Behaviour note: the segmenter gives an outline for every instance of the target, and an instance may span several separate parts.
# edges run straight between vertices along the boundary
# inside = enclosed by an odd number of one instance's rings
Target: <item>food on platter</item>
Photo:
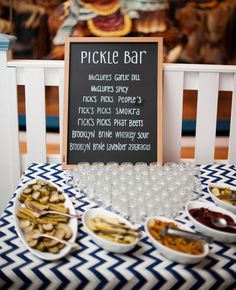
[[[58,205],[64,207],[63,202],[64,204],[65,198],[63,192],[58,190],[55,186],[45,180],[40,179],[36,179],[34,183],[27,185],[27,187],[22,191],[20,195],[19,200],[22,204],[28,201],[33,201],[40,204],[49,206],[51,204],[60,204]]]
[[[229,186],[220,186],[222,185],[217,186],[216,184],[213,184],[209,186],[209,189],[212,194],[219,199],[224,202],[231,205],[236,206],[236,190],[231,189]]]
[[[99,215],[97,215],[86,222],[87,225],[90,230],[94,233],[100,237],[115,243],[128,244],[134,243],[136,240],[138,235],[137,231],[131,228],[117,217],[106,217]]]
[[[214,238],[217,242],[218,241],[226,243],[235,243],[236,241],[236,235],[233,231],[228,231],[228,232],[211,227],[208,226],[202,223],[195,218],[190,212],[192,209],[199,209],[204,208],[214,212],[229,216],[233,221],[235,224],[236,222],[236,216],[230,211],[222,207],[220,207],[216,205],[212,202],[200,201],[188,201],[185,206],[185,210],[189,219],[194,225],[198,231],[204,234]],[[216,220],[212,220],[214,223],[218,221]]]
[[[202,9],[211,9],[216,7],[217,5],[218,7],[219,1],[215,0],[201,0],[199,1],[200,0],[196,1],[197,8],[198,7]]]
[[[66,1],[60,5],[53,11],[48,15],[48,27],[49,31],[52,36],[55,36],[59,28],[63,23],[68,16],[70,11],[69,12],[70,6],[69,1]]]
[[[166,10],[158,10],[160,11],[148,12],[140,12],[140,17],[141,18],[134,20],[134,25],[137,32],[148,34],[149,33],[163,32],[167,30],[169,25],[168,15],[167,14]]]
[[[194,233],[191,229],[169,218],[161,216],[157,216],[151,217],[145,222],[145,230],[149,238],[153,245],[158,251],[161,254],[170,260],[180,263],[185,264],[194,264],[199,262],[207,256],[209,252],[209,248],[208,244],[203,242],[190,240],[176,236],[170,235],[165,231],[168,226],[169,230],[172,227],[182,230]]]
[[[226,214],[219,212],[214,211],[207,208],[202,207],[200,208],[191,208],[189,211],[190,214],[199,222],[206,226],[220,231],[232,233],[236,233],[236,229],[229,227],[227,227],[227,226],[223,228],[217,227],[213,224],[213,219],[218,218],[222,218],[226,221],[228,225],[235,226],[236,228],[236,224],[233,219],[233,218]]]
[[[131,250],[135,247],[139,240],[139,236],[138,231],[130,222],[117,214],[105,209],[99,208],[92,208],[87,210],[86,210],[82,216],[82,220],[83,224],[85,230],[93,241],[100,247],[105,250],[109,252],[120,253],[125,253]]]
[[[147,224],[147,228],[149,232],[153,238],[164,246],[179,252],[182,252],[187,254],[196,255],[200,255],[204,253],[204,243],[200,241],[196,241],[188,240],[182,237],[179,237],[167,235],[162,235],[161,230],[168,226],[176,229],[180,229],[179,228],[177,224],[173,222],[165,221],[153,218],[149,220]]]
[[[119,11],[114,12],[114,13],[107,16],[98,16],[92,19],[88,20],[87,24],[89,29],[91,33],[97,36],[114,36],[112,37],[124,36],[128,34],[131,30],[132,26],[132,22],[131,19],[128,14],[122,15]]]
[[[37,179],[30,182],[18,193],[15,208],[16,228],[20,237],[26,242],[28,246],[34,250],[37,250],[41,252],[48,252],[53,254],[57,254],[64,248],[66,248],[64,241],[75,240],[76,234],[74,231],[74,226],[77,225],[77,221],[71,222],[69,217],[63,215],[73,209],[73,206],[69,200],[59,188],[59,187],[43,179]],[[63,241],[62,242],[54,239],[55,238]],[[49,237],[42,236],[47,234]]]
[[[65,244],[53,239],[53,238],[41,236],[45,234],[56,238],[60,240],[69,240],[72,236],[72,231],[68,225],[64,223],[59,223],[55,224],[49,223],[43,224],[39,223],[35,224],[35,223],[28,221],[30,220],[20,219],[20,227],[25,235],[27,243],[30,247],[43,252],[58,253],[61,249],[65,247]]]
[[[120,7],[119,0],[79,0],[79,3],[84,7],[90,10],[94,13],[98,15],[102,15],[104,16],[109,15],[117,11]]]
[[[71,36],[74,37],[81,37],[92,36],[92,35],[87,26],[85,22],[80,21],[74,26],[73,31]]]
[[[218,206],[227,210],[235,214],[236,214],[236,186],[234,186],[224,183],[218,182],[220,183],[211,183],[207,185],[208,192],[213,200]]]

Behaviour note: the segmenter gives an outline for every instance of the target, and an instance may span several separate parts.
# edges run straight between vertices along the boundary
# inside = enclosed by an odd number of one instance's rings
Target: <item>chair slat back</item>
[[[233,78],[232,98],[231,115],[230,124],[229,143],[228,162],[232,164],[235,163],[236,163],[236,73],[234,73]]]
[[[8,73],[6,74],[8,75],[6,87],[8,91],[8,95],[11,96],[8,100],[9,100],[9,108],[12,108],[8,112],[9,115],[8,124],[3,124],[5,127],[5,132],[9,132],[11,140],[11,145],[10,143],[8,147],[10,151],[10,158],[7,156],[6,152],[0,153],[7,157],[5,158],[9,158],[9,160],[8,160],[12,175],[7,177],[8,182],[10,183],[12,187],[16,187],[16,183],[20,177],[20,157],[19,159],[20,153],[19,149],[18,130],[18,113],[17,94],[17,90],[16,84],[16,68],[7,68]],[[2,170],[0,170],[0,177],[4,178]],[[2,148],[1,146],[0,144],[0,148]],[[0,118],[1,120],[1,115]]]
[[[204,164],[213,163],[214,159],[215,143],[216,128],[217,106],[218,101],[219,79],[219,73],[212,73],[200,72],[199,75],[199,87],[198,91],[197,112],[195,148],[195,162],[199,164]]]
[[[45,103],[45,93],[44,68],[25,68],[25,76],[28,81],[26,82],[25,87],[26,119],[27,145],[27,166],[34,162],[41,163],[46,163],[46,126]]]
[[[182,123],[182,116],[183,98],[184,72],[172,71],[164,71],[164,88],[163,92],[164,96],[163,101],[163,109],[164,107],[163,116],[163,145],[164,155],[163,157],[164,161],[169,161],[178,162],[180,158],[181,137]]]
[[[60,160],[62,160],[62,142],[63,134],[62,136],[63,128],[63,108],[64,102],[63,104],[64,98],[64,69],[60,68],[59,71],[59,116],[60,116],[59,120],[59,124],[60,128],[59,127],[60,137]]]

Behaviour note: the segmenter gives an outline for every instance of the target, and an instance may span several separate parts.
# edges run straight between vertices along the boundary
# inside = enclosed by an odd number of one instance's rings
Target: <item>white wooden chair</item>
[[[1,213],[19,181],[21,173],[33,162],[61,162],[60,155],[47,156],[46,152],[45,95],[45,86],[59,86],[59,106],[60,132],[62,128],[64,77],[64,61],[22,60],[11,60],[9,56],[9,50],[15,37],[0,35],[0,195],[1,199],[0,212]],[[232,106],[231,111],[228,158],[223,162],[236,164],[236,66],[173,64],[163,64],[164,73],[163,118],[163,146],[164,162],[171,161],[179,162],[180,158],[182,121],[183,93],[184,89],[198,90],[195,145],[195,163],[200,164],[209,164],[215,162],[214,157],[216,134],[216,125],[218,94],[220,90],[232,92]],[[21,156],[19,150],[19,136],[17,102],[17,85],[25,85],[26,119],[27,133],[26,131],[27,155]],[[60,133],[58,142],[63,138]]]

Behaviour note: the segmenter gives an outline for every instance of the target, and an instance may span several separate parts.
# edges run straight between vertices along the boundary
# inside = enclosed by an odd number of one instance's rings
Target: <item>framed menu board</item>
[[[63,132],[63,169],[83,161],[92,162],[101,161],[105,163],[113,161],[120,162],[157,162],[162,163],[162,38],[86,38],[68,38],[66,42],[65,67],[64,125]]]

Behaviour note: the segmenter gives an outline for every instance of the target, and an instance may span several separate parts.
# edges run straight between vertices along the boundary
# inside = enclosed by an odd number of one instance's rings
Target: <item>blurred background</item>
[[[17,36],[17,42],[14,48],[14,58],[25,57],[39,59],[64,59],[64,41],[66,36],[130,36],[147,37],[159,36],[164,38],[164,62],[173,62],[219,64],[236,64],[236,44],[235,40],[236,34],[236,0],[194,0],[190,1],[184,0],[71,0],[67,1],[57,0],[0,0],[0,32]]]
[[[0,0],[0,33],[15,35],[17,40],[13,48],[13,58],[64,60],[64,39],[69,36],[92,37],[110,36],[127,37],[163,37],[164,45],[163,61],[167,63],[214,64],[232,65],[236,63],[236,0],[125,0],[71,0],[67,1],[57,0]],[[196,124],[197,91],[185,91],[183,97],[183,136],[194,136]],[[230,124],[232,93],[220,91],[218,98],[218,107],[217,136],[227,136]],[[47,132],[58,132],[59,128],[58,121],[58,93],[57,88],[50,87],[46,88]],[[19,86],[19,124],[21,129],[25,131],[25,118],[24,87]],[[190,148],[182,153],[191,157],[193,153]],[[225,145],[220,146],[217,154],[225,154],[225,149],[221,150]]]

